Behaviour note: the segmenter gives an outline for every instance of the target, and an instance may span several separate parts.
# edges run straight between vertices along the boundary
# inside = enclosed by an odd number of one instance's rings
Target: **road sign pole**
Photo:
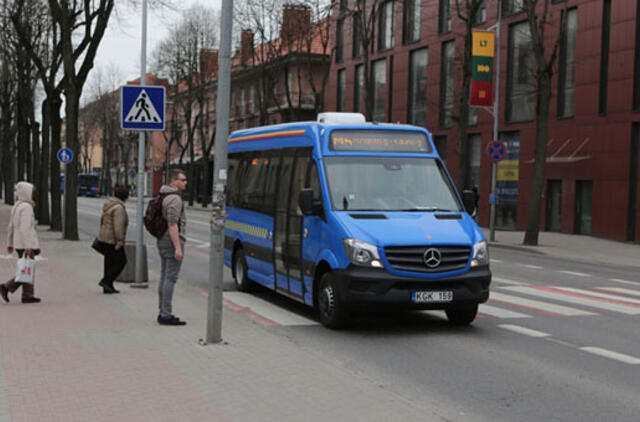
[[[144,205],[144,182],[145,160],[145,132],[140,130],[138,144],[138,160],[137,183],[136,193],[137,195],[137,218],[136,261],[136,274],[135,283],[132,283],[131,287],[148,288],[148,280],[143,280],[144,276],[143,259],[146,255],[143,250],[144,246],[143,219]],[[141,52],[141,69],[140,86],[146,85],[146,59],[147,37],[147,0],[142,0],[142,29]]]
[[[221,28],[218,81],[216,111],[216,125],[214,155],[213,197],[213,208],[210,224],[209,294],[208,301],[206,343],[220,343],[222,339],[221,326],[222,326],[224,235],[225,205],[225,190],[227,179],[227,141],[229,129],[229,118],[231,74],[231,49],[233,0],[223,0],[221,11]]]
[[[498,0],[498,14],[496,30],[496,67],[497,71],[494,72],[496,76],[494,103],[494,116],[493,139],[497,141],[499,134],[498,129],[499,125],[500,85],[501,61],[501,27],[502,5],[502,0]],[[497,163],[492,160],[491,173],[490,215],[490,241],[495,241],[495,227],[497,198],[496,192],[497,176]]]

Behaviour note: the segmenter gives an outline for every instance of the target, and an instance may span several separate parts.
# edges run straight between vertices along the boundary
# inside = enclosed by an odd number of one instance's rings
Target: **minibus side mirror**
[[[321,201],[317,200],[314,200],[314,194],[313,189],[305,188],[301,189],[299,197],[299,205],[303,215],[310,216],[321,216],[323,213],[323,207]]]
[[[476,193],[471,190],[464,190],[462,194],[463,205],[464,205],[466,212],[470,215],[471,215],[475,212],[476,208]]]

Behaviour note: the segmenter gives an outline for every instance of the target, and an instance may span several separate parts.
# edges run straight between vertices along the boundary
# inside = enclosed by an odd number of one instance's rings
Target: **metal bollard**
[[[126,266],[117,278],[117,281],[121,282],[134,283],[136,280],[136,242],[125,242],[124,248],[127,261]],[[149,282],[148,273],[147,252],[146,245],[143,245],[142,252],[143,258],[142,262],[143,268],[143,282]]]

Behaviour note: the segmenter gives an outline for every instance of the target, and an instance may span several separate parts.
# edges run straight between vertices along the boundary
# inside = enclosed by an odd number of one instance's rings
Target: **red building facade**
[[[618,240],[640,242],[640,6],[640,0],[550,0],[547,30],[548,50],[552,47],[563,21],[566,34],[560,41],[553,77],[545,187],[541,225],[542,230],[593,235]],[[365,64],[359,41],[354,42],[353,0],[342,0],[334,16],[333,42],[337,49],[329,80],[327,110],[365,111],[361,94],[367,88],[373,97],[372,119],[421,125],[429,129],[453,177],[458,177],[458,137],[457,122],[461,85],[461,60],[464,49],[464,25],[457,15],[456,0],[410,0],[382,2],[376,19],[369,61]],[[495,54],[500,54],[500,82],[499,137],[508,147],[507,159],[498,165],[497,190],[500,200],[497,212],[497,228],[525,229],[532,182],[536,133],[535,110],[535,81],[531,72],[533,56],[525,13],[520,10],[521,0],[503,0],[500,45]],[[469,174],[464,186],[478,186],[481,198],[479,220],[482,225],[488,225],[491,166],[485,147],[494,138],[492,109],[476,109],[471,115],[467,138],[470,152],[467,163]],[[475,30],[493,30],[498,18],[497,0],[486,0],[477,16]],[[365,65],[371,68],[370,86],[364,87],[362,74]]]

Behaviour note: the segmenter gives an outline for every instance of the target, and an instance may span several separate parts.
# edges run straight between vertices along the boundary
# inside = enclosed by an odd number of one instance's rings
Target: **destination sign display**
[[[330,149],[334,151],[356,152],[388,152],[421,153],[431,153],[430,145],[425,134],[417,132],[403,131],[359,130],[360,131],[341,130],[337,130],[331,133],[330,144]]]

